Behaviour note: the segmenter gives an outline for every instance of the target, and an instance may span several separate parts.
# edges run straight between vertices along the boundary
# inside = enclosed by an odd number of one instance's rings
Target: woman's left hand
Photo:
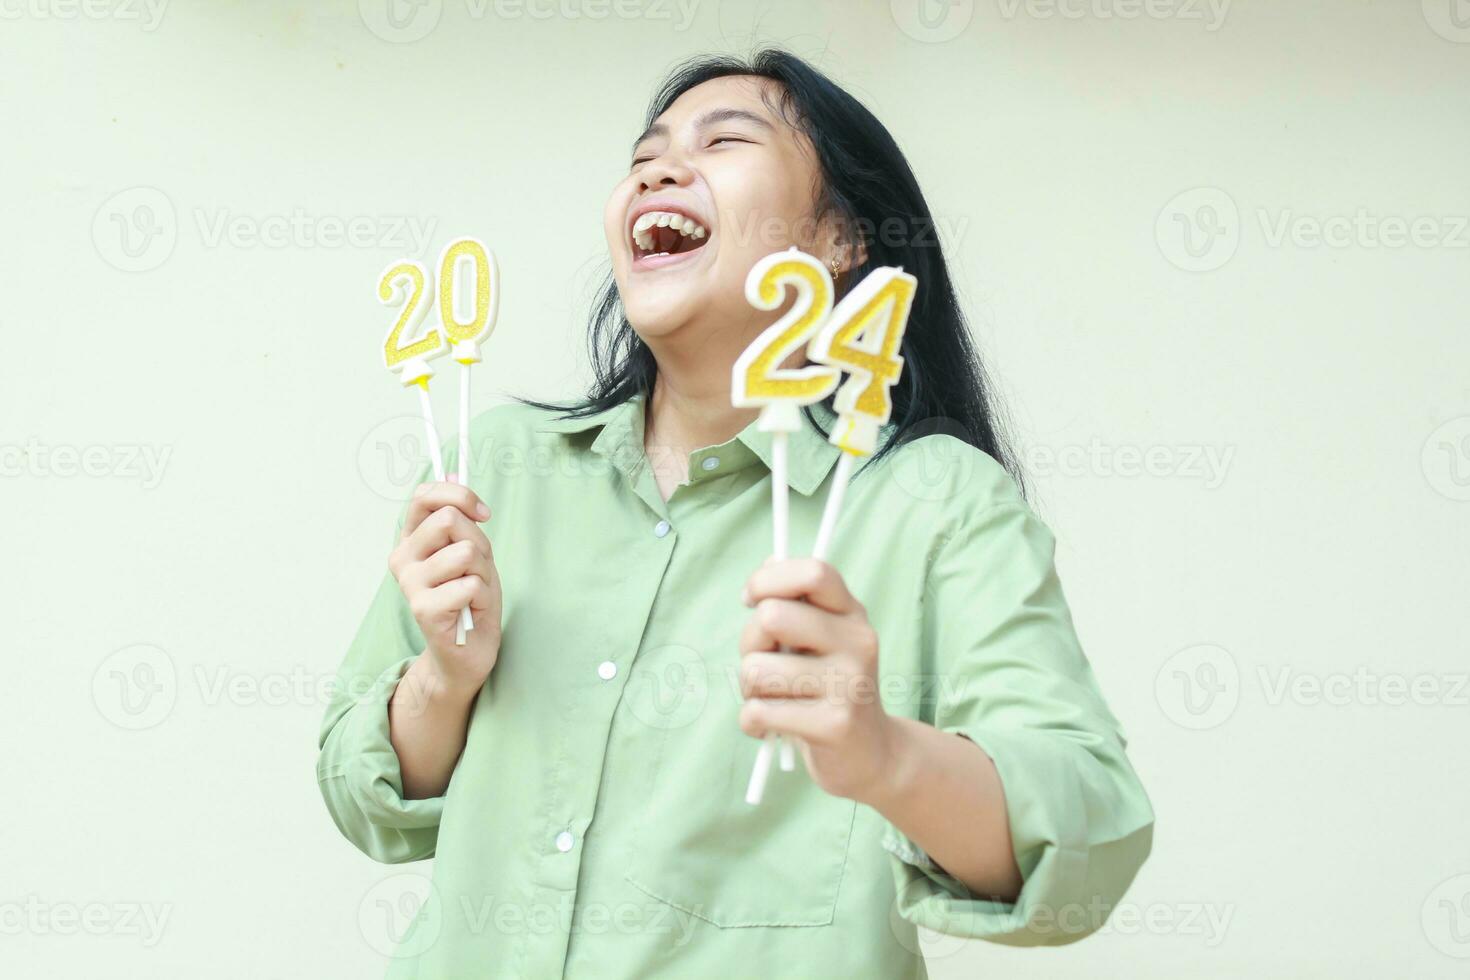
[[[739,716],[742,731],[760,739],[770,730],[799,740],[809,774],[826,792],[867,803],[880,795],[885,781],[892,779],[897,740],[894,723],[883,709],[877,683],[879,642],[862,604],[854,598],[833,566],[812,558],[768,560],[748,578],[742,597],[755,610],[741,633],[741,689],[746,701]],[[783,644],[792,652],[779,652]]]

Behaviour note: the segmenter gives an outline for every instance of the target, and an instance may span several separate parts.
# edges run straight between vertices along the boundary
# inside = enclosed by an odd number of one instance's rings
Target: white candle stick
[[[418,387],[421,415],[424,422],[426,439],[434,479],[439,482],[445,481],[445,472],[439,438],[433,416],[432,405],[426,384]]]
[[[449,243],[441,254],[439,268],[439,305],[441,329],[450,345],[453,358],[461,364],[459,402],[459,453],[457,483],[469,487],[470,459],[470,383],[472,366],[480,361],[479,346],[494,328],[499,300],[498,266],[492,253],[476,238],[462,238]],[[464,645],[467,631],[475,628],[467,607],[457,626],[456,644]],[[457,289],[460,265],[468,266],[470,287],[462,292]]]
[[[457,481],[461,486],[469,487],[469,421],[471,362],[462,361],[460,375],[459,432],[459,451]],[[473,616],[467,606],[462,612],[456,631],[456,645],[465,645],[467,631],[474,629]]]
[[[431,401],[428,394],[427,383],[419,386],[421,413],[424,421],[432,468],[436,482],[444,482],[446,475],[437,430],[434,421]],[[465,632],[474,628],[472,612],[469,607],[464,607],[460,611],[456,629],[456,645],[464,645],[466,641]]]
[[[829,491],[812,556],[821,561],[826,561],[831,547],[846,488],[851,476],[855,457],[851,453],[843,452],[837,463],[832,485]]]
[[[772,432],[771,464],[773,531],[773,559],[786,560],[789,552],[789,511],[788,434],[784,431]],[[761,801],[773,756],[779,751],[781,770],[792,771],[795,766],[794,749],[789,739],[783,739],[777,732],[768,732],[759,747],[746,792],[746,803],[757,804]],[[791,652],[783,643],[779,648],[781,652]]]

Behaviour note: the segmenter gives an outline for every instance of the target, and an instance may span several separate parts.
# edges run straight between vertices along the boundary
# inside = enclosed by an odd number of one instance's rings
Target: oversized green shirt
[[[1097,929],[1150,851],[1153,814],[1078,642],[1053,562],[1054,539],[995,460],[947,434],[926,435],[854,474],[829,559],[864,606],[880,640],[880,687],[885,710],[969,737],[992,757],[1002,780],[1023,889],[1015,905],[974,898],[873,809],[822,792],[803,771],[772,771],[762,805],[743,801],[758,743],[739,730],[738,635],[751,612],[740,600],[741,585],[771,550],[770,436],[752,424],[730,441],[691,453],[688,481],[662,501],[643,449],[643,397],[592,417],[571,422],[517,403],[493,408],[473,421],[471,485],[494,512],[486,526],[504,589],[503,641],[498,663],[474,705],[465,749],[443,798],[404,801],[386,703],[423,639],[393,578],[385,576],[346,657],[321,733],[317,778],[333,819],[350,842],[381,863],[433,860],[431,885],[396,948],[387,975],[407,978],[924,977],[915,926],[1021,946],[1065,942]],[[810,552],[838,453],[807,420],[790,439],[791,554]]]

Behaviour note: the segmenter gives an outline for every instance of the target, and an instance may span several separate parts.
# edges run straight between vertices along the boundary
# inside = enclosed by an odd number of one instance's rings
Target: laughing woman
[[[682,66],[660,89],[604,214],[613,275],[591,322],[596,385],[578,405],[501,405],[475,419],[470,487],[426,483],[407,505],[389,569],[346,658],[322,731],[317,778],[336,825],[364,853],[390,864],[434,857],[432,887],[397,950],[390,977],[923,977],[916,927],[1014,945],[1064,944],[1098,929],[1150,851],[1153,814],[1082,651],[1053,565],[1053,536],[1026,505],[1004,449],[923,195],[891,136],[869,111],[812,67],[780,51],[746,62],[710,58]],[[744,297],[745,276],[764,255],[794,245],[829,264],[840,295],[877,266],[901,266],[919,279],[890,424],[849,488],[831,560],[768,561],[772,438],[730,402],[731,364],[775,315],[754,310]],[[813,406],[790,439],[791,539],[798,555],[813,542],[838,452],[824,437],[834,419],[830,402]],[[795,740],[804,766],[772,774],[760,806],[743,800],[759,739],[771,731]],[[456,647],[457,611],[469,603],[476,626]]]

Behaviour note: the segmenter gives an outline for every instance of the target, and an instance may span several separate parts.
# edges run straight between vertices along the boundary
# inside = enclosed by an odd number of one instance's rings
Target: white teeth
[[[706,238],[708,233],[704,227],[694,219],[677,213],[653,211],[645,213],[638,218],[633,227],[633,239],[638,248],[648,253],[655,246],[657,239],[654,228],[669,227],[686,237],[698,240]],[[671,254],[666,252],[659,255]]]

